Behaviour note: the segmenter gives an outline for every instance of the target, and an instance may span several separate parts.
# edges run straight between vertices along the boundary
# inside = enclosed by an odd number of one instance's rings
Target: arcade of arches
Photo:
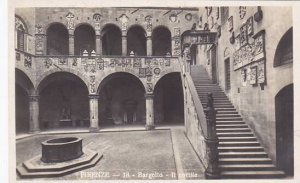
[[[147,36],[145,30],[141,26],[135,25],[129,28],[126,35],[121,35],[123,34],[119,27],[113,24],[107,24],[102,30],[100,35],[96,35],[94,28],[87,24],[80,24],[75,30],[70,32],[62,23],[52,23],[47,29],[47,55],[83,55],[85,51],[90,55],[94,52],[99,55],[121,55],[126,56],[132,53],[136,56],[162,56],[171,55],[171,33],[166,27],[160,26],[154,29],[151,37]]]
[[[69,128],[86,128],[90,127],[90,106],[89,102],[92,98],[89,96],[87,88],[84,82],[76,75],[66,72],[57,72],[47,76],[46,78],[42,80],[38,87],[39,123],[39,130],[43,130]],[[98,103],[98,127],[103,127],[117,125],[146,125],[146,106],[145,89],[143,83],[135,76],[128,73],[118,72],[108,76],[101,82],[96,99]],[[180,73],[172,73],[165,76],[159,80],[156,86],[152,100],[154,100],[154,125],[160,125],[183,124],[183,96]],[[30,115],[29,108],[29,95],[26,90],[18,84],[16,84],[16,130],[17,134],[29,132],[29,121]],[[17,83],[24,83],[21,78],[26,76],[22,71],[16,70],[16,77]],[[19,77],[20,73],[24,75]]]

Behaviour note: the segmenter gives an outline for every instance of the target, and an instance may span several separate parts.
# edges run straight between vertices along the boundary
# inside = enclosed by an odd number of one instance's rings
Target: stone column
[[[98,101],[99,95],[94,94],[90,94],[89,97],[90,113],[90,131],[97,131],[99,129],[98,120]]]
[[[75,51],[73,50],[75,49],[74,46],[74,30],[69,30],[69,55],[74,55]]]
[[[147,56],[152,56],[152,37],[151,36],[147,36]]]
[[[96,54],[97,56],[102,55],[102,39],[100,34],[98,35],[96,35]]]
[[[39,124],[39,96],[37,95],[29,95],[29,116],[30,114],[29,121],[29,133],[38,133],[40,131]]]
[[[123,56],[127,56],[127,36],[126,35],[122,35],[122,54]]]
[[[152,94],[145,94],[146,104],[146,130],[150,130],[154,129],[155,125],[154,127],[154,95]]]
[[[204,111],[206,116],[207,128],[207,136],[205,137],[206,149],[207,149],[208,165],[205,171],[205,175],[207,179],[216,179],[220,177],[220,172],[218,166],[218,159],[219,161],[218,152],[218,139],[216,133],[216,110],[214,109],[212,92],[208,94],[207,108]]]

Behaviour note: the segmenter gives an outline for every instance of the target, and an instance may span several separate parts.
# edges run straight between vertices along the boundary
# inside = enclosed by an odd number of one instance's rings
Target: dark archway
[[[121,31],[118,26],[117,26],[113,24],[109,24],[104,27],[101,34],[102,36],[102,54],[105,55],[122,55],[122,37],[121,39],[122,34]]]
[[[16,134],[28,133],[29,131],[29,122],[30,118],[29,107],[29,96],[32,92],[34,87],[31,81],[27,75],[22,71],[16,68],[15,73],[15,108]]]
[[[293,61],[293,28],[290,28],[282,37],[280,40],[278,45],[276,49],[274,61],[274,67],[280,66],[285,64],[292,63]]]
[[[161,78],[158,82],[155,87],[154,94],[154,108],[155,124],[183,124],[184,122],[184,104],[183,91],[180,73],[169,73]]]
[[[102,105],[99,105],[99,122],[101,126],[118,125],[128,125],[135,124],[133,125],[145,124],[145,96],[144,98],[145,91],[144,87],[140,80],[135,76],[131,74],[122,72],[117,72],[119,73],[114,73],[106,77],[101,83],[98,90],[99,96],[99,103]]]
[[[58,128],[83,127],[89,127],[89,108],[88,89],[84,82],[77,76],[71,73],[65,72],[57,72],[47,76],[47,77],[43,79],[38,87],[40,98],[39,102],[40,108],[40,126],[42,130],[45,130],[53,128],[58,129]]]
[[[68,55],[69,53],[69,37],[67,28],[63,24],[59,23],[54,23],[50,25],[47,30],[47,55]]]
[[[146,33],[144,29],[140,26],[136,25],[130,28],[127,33],[127,55],[129,55],[132,50],[134,52],[136,56],[146,56],[147,53],[146,48]]]
[[[75,29],[74,36],[75,36],[74,39],[75,55],[82,55],[85,49],[87,51],[89,54],[89,56],[94,49],[95,52],[95,32],[92,26],[91,26],[87,24],[82,24]]]
[[[275,98],[275,104],[276,126],[276,145],[277,163],[277,167],[285,171],[287,175],[294,176],[294,143],[293,134],[294,112],[293,105],[294,101],[293,96],[293,84],[290,84],[279,91]]]
[[[152,33],[152,55],[155,56],[166,56],[168,52],[169,53],[171,54],[171,33],[168,28],[162,26],[158,26],[160,27],[155,28]]]

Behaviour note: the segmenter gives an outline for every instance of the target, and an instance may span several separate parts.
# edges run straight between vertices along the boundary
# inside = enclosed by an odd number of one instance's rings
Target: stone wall
[[[208,166],[208,162],[207,147],[205,141],[205,136],[203,132],[203,128],[200,124],[201,119],[205,119],[204,112],[202,114],[202,118],[200,113],[198,115],[195,102],[195,100],[199,98],[197,98],[196,90],[190,75],[186,72],[186,76],[181,78],[183,79],[184,93],[185,125],[185,131],[186,135],[198,156],[201,161],[201,162],[205,170]],[[194,90],[194,95],[193,97],[192,90]],[[203,105],[198,101],[201,106]]]
[[[217,12],[221,13],[221,8],[217,7],[213,7],[209,16],[207,10],[203,8],[202,21],[208,23],[212,31],[219,32],[220,36],[217,43],[217,63],[218,83],[226,92],[231,101],[241,114],[246,122],[250,125],[274,161],[276,158],[276,145],[275,106],[275,95],[284,87],[293,82],[293,63],[274,68],[274,62],[275,52],[279,42],[283,35],[293,26],[292,19],[292,7],[261,7],[263,14],[262,19],[258,22],[252,19],[257,11],[257,7],[230,7],[228,13],[228,18],[225,19],[225,23],[221,25],[221,16],[218,20],[216,17]],[[211,59],[207,55],[208,46],[199,46],[198,50],[199,52],[198,59],[200,63],[206,67],[207,71],[211,74],[211,64],[208,64]],[[230,59],[230,64],[231,90],[225,90],[225,65],[224,61],[228,58]],[[248,44],[241,42],[238,36],[245,35],[243,32],[245,24],[248,29]],[[260,42],[264,47],[264,51],[260,54],[255,54],[260,48]],[[264,41],[258,41],[260,34],[264,34]],[[230,39],[234,31],[234,43],[230,43]],[[249,21],[252,21],[253,27],[249,26]],[[243,62],[236,62],[236,60],[243,60]],[[250,45],[254,50],[246,46]],[[231,19],[233,24],[230,26]]]

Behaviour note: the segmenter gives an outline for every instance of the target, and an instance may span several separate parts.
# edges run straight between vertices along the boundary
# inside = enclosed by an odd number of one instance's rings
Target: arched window
[[[136,56],[146,56],[147,53],[146,48],[146,33],[144,29],[142,27],[138,26],[134,26],[130,28],[127,33],[127,55],[129,55],[132,50]]]
[[[274,67],[280,66],[285,64],[292,63],[293,61],[293,28],[290,28],[283,36],[280,41],[277,47],[275,55],[274,63]]]
[[[74,43],[75,41],[75,55],[82,55],[85,50],[89,53],[89,56],[93,50],[94,52],[95,50],[95,32],[93,28],[89,25],[85,24],[82,24],[76,28],[74,34],[75,38]]]
[[[68,31],[66,27],[63,24],[59,23],[53,23],[47,30],[47,55],[68,55],[69,51],[68,35]]]
[[[19,17],[15,17],[15,23],[16,39],[16,47],[19,51],[20,50],[24,51],[25,49],[25,34],[27,31],[26,25],[25,24]]]
[[[169,30],[167,28],[163,27],[158,27],[154,29],[152,35],[152,55],[155,56],[166,56],[168,52],[169,53],[171,54],[171,34]]]
[[[116,25],[110,24],[106,26],[105,26],[102,31],[101,33],[102,37],[102,54],[105,55],[121,55],[122,53],[122,46],[121,31]]]

